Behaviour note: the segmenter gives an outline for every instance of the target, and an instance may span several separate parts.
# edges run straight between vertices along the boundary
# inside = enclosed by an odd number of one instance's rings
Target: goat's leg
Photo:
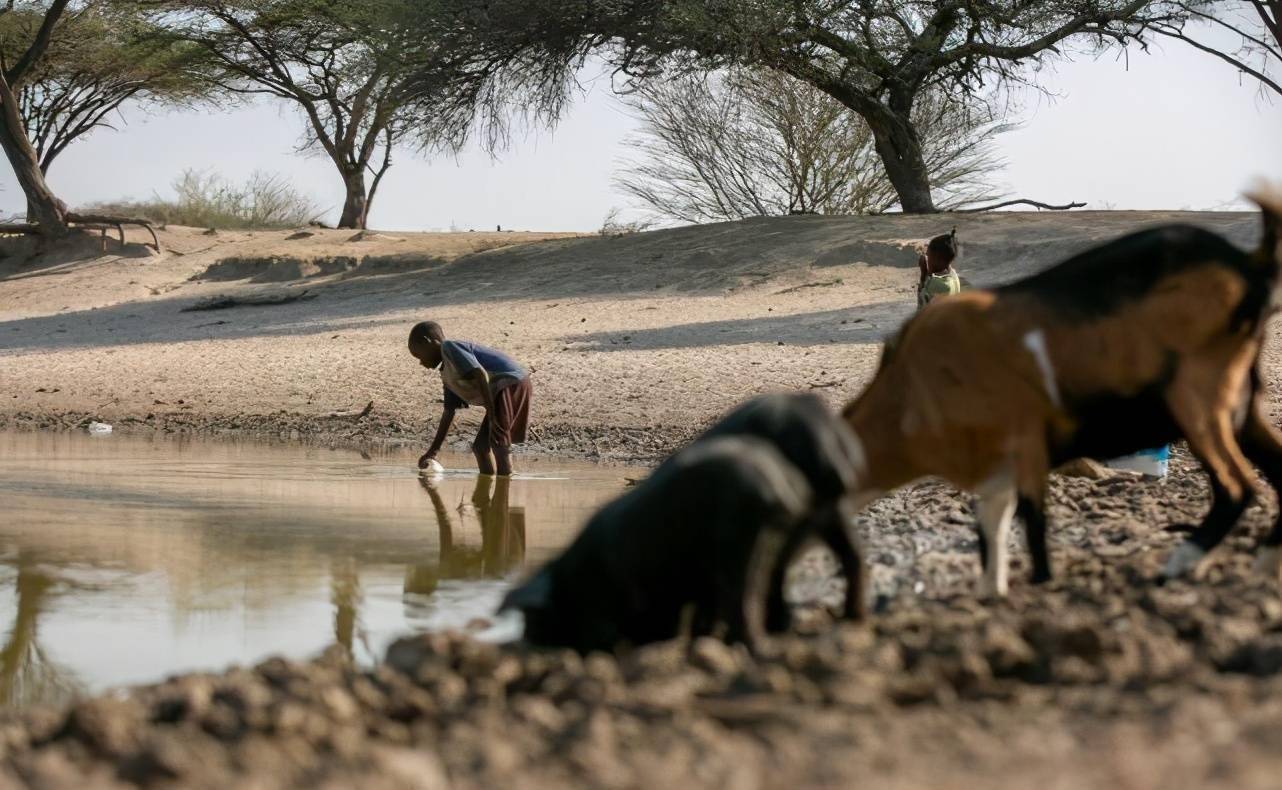
[[[1016,505],[1016,488],[1009,472],[1002,472],[981,484],[976,491],[978,495],[977,511],[984,576],[982,594],[991,597],[1004,597],[1008,589],[1008,548],[1007,543],[1011,521]]]
[[[1031,581],[1037,585],[1051,580],[1052,572],[1046,537],[1047,524],[1045,508],[1049,458],[1044,438],[1045,428],[1028,433],[1031,438],[1025,440],[1016,460],[1016,485],[1018,496],[1017,513],[1024,526],[1032,566]]]
[[[867,576],[864,562],[860,548],[849,533],[854,513],[849,502],[843,499],[821,514],[818,526],[822,539],[839,561],[846,585],[842,613],[843,620],[859,620],[863,618],[865,611]]]
[[[1279,498],[1279,512],[1270,533],[1266,536],[1257,556],[1256,569],[1263,574],[1276,578],[1282,578],[1282,436],[1265,418],[1258,392],[1254,397],[1240,436],[1243,450],[1247,457],[1262,473]]]
[[[819,536],[836,556],[846,581],[846,590],[842,615],[845,619],[858,620],[864,616],[867,582],[866,566],[860,549],[850,536],[849,530],[854,514],[882,495],[878,490],[853,495],[818,513],[810,520],[794,529],[778,550],[777,558],[770,569],[765,608],[765,626],[768,633],[782,633],[791,626],[791,613],[784,596],[787,571],[798,554],[812,538]]]
[[[760,604],[762,588],[769,573],[769,558],[773,558],[777,552],[771,548],[764,551],[760,539],[753,549],[735,557],[732,565],[722,565],[718,572],[716,583],[715,618],[724,628],[723,641],[732,644],[742,643],[746,645],[751,653],[756,654],[762,637],[760,622],[762,608]]]
[[[1035,584],[1045,583],[1053,577],[1046,538],[1047,522],[1045,512],[1044,494],[1031,495],[1020,492],[1016,513],[1024,525],[1032,566],[1031,581]]]
[[[1171,579],[1195,572],[1207,554],[1223,540],[1249,504],[1253,491],[1253,474],[1233,434],[1231,423],[1231,409],[1202,404],[1200,412],[1211,411],[1209,415],[1200,414],[1196,404],[1190,409],[1177,408],[1178,400],[1171,410],[1183,430],[1191,450],[1201,463],[1209,476],[1212,490],[1212,505],[1204,519],[1192,532],[1189,538],[1172,553],[1163,571],[1163,578]]]
[[[808,522],[794,529],[787,537],[779,549],[777,558],[769,572],[770,576],[766,593],[765,616],[765,630],[770,633],[781,633],[790,629],[792,620],[791,612],[784,595],[787,572],[792,562],[803,547],[809,542],[813,535],[812,525]]]

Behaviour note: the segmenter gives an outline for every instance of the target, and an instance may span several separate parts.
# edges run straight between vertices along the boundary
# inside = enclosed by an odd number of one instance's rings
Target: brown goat
[[[1274,488],[1282,491],[1282,436],[1263,418],[1258,363],[1265,323],[1274,308],[1282,256],[1282,191],[1252,195],[1263,211],[1264,239],[1257,251],[1246,253],[1212,232],[1182,224],[1138,232],[1081,254],[1046,271],[1004,287],[943,298],[912,317],[886,347],[874,381],[842,413],[861,441],[864,457],[854,502],[858,506],[916,479],[935,475],[979,496],[977,511],[986,593],[1004,596],[1007,586],[1006,539],[1015,512],[1025,521],[1035,583],[1051,578],[1045,535],[1046,479],[1051,468],[1078,457],[1112,458],[1184,438],[1209,475],[1214,498],[1210,511],[1165,566],[1167,578],[1194,571],[1206,553],[1219,544],[1248,505],[1255,491],[1254,461]],[[1282,515],[1261,551],[1260,563],[1268,573],[1282,574]]]

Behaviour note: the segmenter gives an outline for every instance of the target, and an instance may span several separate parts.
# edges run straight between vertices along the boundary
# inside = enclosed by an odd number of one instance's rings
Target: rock
[[[108,698],[100,698],[80,703],[71,710],[67,723],[68,733],[100,752],[109,755],[119,755],[132,751],[138,746],[139,734],[146,719],[144,708],[137,701]]]
[[[690,663],[710,674],[722,676],[732,674],[738,670],[739,664],[732,649],[721,641],[710,637],[702,637],[695,641],[690,650]]]
[[[404,240],[402,238],[391,236],[368,230],[362,230],[348,238],[347,242],[385,241],[399,242]]]
[[[285,237],[285,240],[300,240],[314,237],[317,234],[307,231],[299,231]]]
[[[1096,461],[1086,458],[1080,458],[1069,462],[1055,469],[1052,473],[1068,477],[1095,480],[1105,480],[1119,474],[1118,470],[1114,470]]]
[[[982,637],[981,649],[991,669],[993,675],[997,677],[1013,677],[1026,675],[1035,669],[1038,663],[1036,652],[1018,633],[1006,626],[994,623],[988,626]]]
[[[153,706],[152,719],[158,722],[172,723],[187,719],[199,719],[208,708],[213,694],[212,682],[200,676],[191,676],[174,680],[169,686],[161,690],[159,698]]]
[[[360,709],[353,697],[343,688],[336,686],[328,686],[321,691],[321,699],[331,716],[338,721],[348,721],[355,718],[359,715]]]
[[[380,747],[374,750],[372,757],[375,767],[375,773],[417,790],[447,790],[451,784],[440,759],[433,753],[420,749]]]
[[[1241,646],[1224,661],[1222,668],[1231,671],[1262,677],[1282,674],[1282,635],[1270,635]]]

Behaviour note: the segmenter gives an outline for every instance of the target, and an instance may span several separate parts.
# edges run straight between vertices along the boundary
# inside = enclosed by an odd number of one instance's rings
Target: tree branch
[[[1085,207],[1087,204],[1083,202],[1077,202],[1061,205],[1052,205],[1028,199],[1016,199],[979,207],[949,209],[949,213],[980,213],[1014,205],[1030,205],[1041,210],[1062,211]]]

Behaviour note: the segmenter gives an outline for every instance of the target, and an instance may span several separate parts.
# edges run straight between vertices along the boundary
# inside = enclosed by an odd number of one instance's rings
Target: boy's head
[[[941,273],[947,270],[958,256],[958,246],[956,236],[956,227],[948,234],[943,234],[932,238],[928,244],[926,255],[927,262],[930,273],[935,274]]]
[[[425,368],[436,368],[441,362],[441,344],[445,339],[441,326],[435,322],[425,321],[417,324],[411,329],[408,342],[409,351]]]

